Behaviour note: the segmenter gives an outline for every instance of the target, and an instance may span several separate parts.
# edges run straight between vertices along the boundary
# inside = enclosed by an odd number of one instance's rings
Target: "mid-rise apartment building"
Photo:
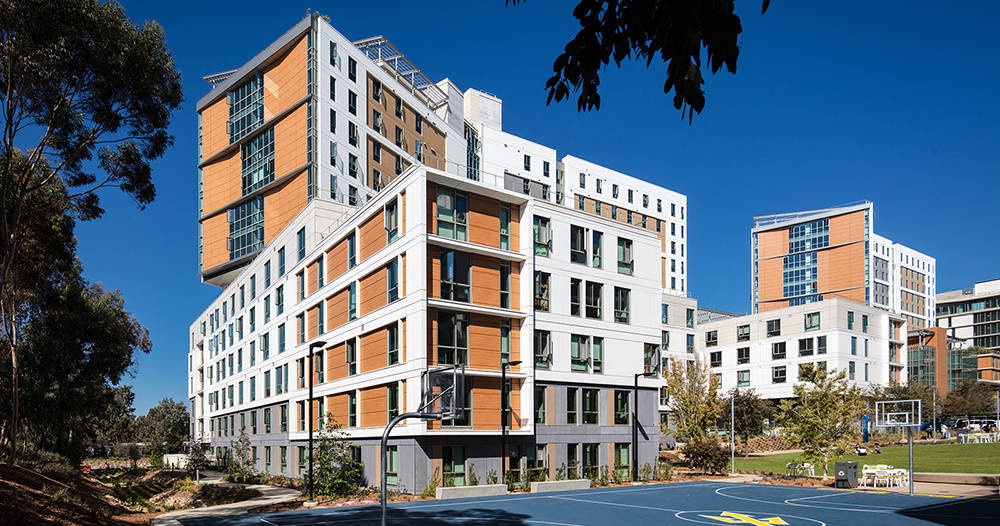
[[[850,383],[862,387],[872,384],[907,383],[906,322],[902,317],[872,306],[839,297],[827,297],[819,301],[743,316],[721,317],[698,326],[703,337],[698,344],[699,352],[717,378],[720,391],[728,391],[734,388],[754,388],[760,397],[772,399],[791,398],[802,367],[806,364],[830,370],[845,370]]]
[[[908,335],[907,360],[909,383],[925,385],[935,388],[942,399],[949,392],[965,382],[977,380],[977,353],[968,346],[968,341],[948,335],[946,329],[939,327],[911,330]]]
[[[391,417],[420,407],[420,373],[441,364],[466,366],[466,416],[456,421],[407,421],[395,428],[389,443],[389,484],[404,491],[420,491],[436,472],[440,481],[459,485],[501,470],[500,434],[509,430],[507,456],[516,477],[528,470],[550,473],[563,464],[573,473],[593,475],[602,465],[627,470],[637,452],[640,465],[656,463],[661,378],[640,378],[638,393],[632,391],[636,373],[657,372],[665,356],[694,358],[696,302],[686,296],[686,196],[564,155],[501,130],[501,99],[471,89],[463,93],[449,80],[433,83],[383,37],[350,42],[319,15],[310,15],[240,69],[213,76],[213,90],[200,101],[199,214],[202,279],[223,289],[192,325],[188,367],[192,435],[210,444],[221,458],[242,431],[249,435],[257,470],[296,477],[306,469],[308,428],[321,426],[326,414],[343,426],[370,485],[381,468],[378,440]],[[323,341],[315,362],[315,397],[308,399],[308,347]],[[564,187],[570,165],[578,187],[598,186],[590,198]],[[643,429],[634,453],[630,433],[635,418]],[[501,364],[518,362],[507,369],[508,386],[500,389]],[[317,416],[307,423],[310,405]]]
[[[751,237],[752,312],[762,312],[813,302],[834,295],[865,304],[883,308],[902,315],[911,330],[934,326],[936,274],[935,259],[876,234],[874,228],[874,206],[870,201],[859,204],[826,209],[755,217]]]
[[[965,340],[966,344],[983,349],[978,356],[978,376],[980,380],[1000,385],[1000,279],[975,283],[971,289],[943,292],[937,295],[937,325],[945,330],[949,337]]]

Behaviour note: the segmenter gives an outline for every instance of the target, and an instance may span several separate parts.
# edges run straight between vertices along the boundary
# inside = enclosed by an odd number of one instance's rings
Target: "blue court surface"
[[[729,524],[810,526],[902,526],[935,524],[963,526],[980,525],[1000,526],[1000,500],[989,498],[958,498],[796,487],[718,482],[681,482],[677,483],[536,494],[520,494],[504,496],[395,504],[389,507],[389,525],[437,526],[481,524],[559,526],[590,526],[620,524],[635,526],[707,524],[715,526]],[[378,525],[380,520],[379,506],[340,507],[243,516],[182,519],[184,526],[226,525],[235,526]]]

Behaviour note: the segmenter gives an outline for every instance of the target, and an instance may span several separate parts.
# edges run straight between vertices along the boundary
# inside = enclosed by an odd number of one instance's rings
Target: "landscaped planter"
[[[447,487],[439,486],[436,490],[435,495],[437,499],[443,499],[505,495],[507,492],[507,484],[494,484],[492,485],[466,486]]]
[[[545,492],[564,491],[588,489],[591,487],[591,481],[588,479],[574,479],[572,480],[561,480],[555,481],[533,482],[530,483],[530,489],[531,493]]]

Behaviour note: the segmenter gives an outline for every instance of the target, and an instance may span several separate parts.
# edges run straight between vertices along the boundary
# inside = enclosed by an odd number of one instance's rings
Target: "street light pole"
[[[731,396],[731,421],[730,434],[731,456],[731,474],[735,474],[735,401],[736,393],[738,393],[738,386]]]
[[[309,490],[309,502],[313,504],[314,492],[314,474],[313,451],[313,424],[314,420],[313,407],[313,390],[314,384],[313,380],[314,372],[314,353],[316,348],[320,348],[327,344],[325,341],[315,341],[310,344],[308,348],[308,363],[309,390],[308,411],[309,415],[308,426],[309,473],[309,478],[308,482]]]
[[[638,452],[637,448],[638,442],[639,413],[638,408],[638,379],[641,377],[650,377],[655,376],[656,372],[645,372],[641,373],[634,373],[633,408],[632,431],[632,481],[638,480]]]
[[[507,401],[506,384],[506,371],[508,367],[520,365],[522,361],[501,362],[501,384],[500,388],[501,394],[501,446],[500,450],[501,472],[501,483],[506,483],[506,472],[507,458],[506,454],[507,442],[507,433],[506,416],[509,409]]]

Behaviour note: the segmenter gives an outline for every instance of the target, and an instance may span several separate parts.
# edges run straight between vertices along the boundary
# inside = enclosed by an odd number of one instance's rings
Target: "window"
[[[813,354],[814,350],[814,345],[813,347],[814,340],[811,338],[799,339],[799,356],[809,356]]]
[[[456,486],[463,486],[466,484],[465,479],[465,451],[464,447],[452,446],[445,446],[443,449],[443,475],[442,482],[445,487]]]
[[[847,316],[847,326],[848,330],[853,330],[854,328],[854,312],[850,311],[848,311]]]
[[[264,122],[264,88],[263,75],[259,72],[227,94],[229,113],[227,126],[230,137],[230,145],[249,134]]]
[[[598,282],[586,282],[586,318],[602,319],[602,306],[603,284]]]
[[[534,356],[536,368],[549,368],[551,361],[551,352],[550,331],[534,330]]]
[[[630,303],[630,291],[631,290],[615,286],[614,293],[615,322],[622,323],[629,323]]]
[[[467,224],[468,198],[466,194],[446,187],[438,186],[437,193],[437,235],[463,241],[467,240]]]
[[[575,225],[571,225],[570,238],[570,259],[572,263],[587,264],[586,236],[586,232],[584,228]]]
[[[265,262],[264,267],[265,284],[265,288],[270,287],[271,283],[271,275],[270,268],[271,270],[270,260]]]
[[[710,347],[718,345],[718,330],[713,330],[706,332],[706,347]]]
[[[571,278],[570,283],[570,315],[577,316],[581,316],[581,294],[582,280],[575,278]]]
[[[349,89],[348,96],[348,106],[349,112],[353,115],[357,116],[357,94]]]
[[[602,232],[596,231],[592,231],[592,266],[596,268],[602,268],[602,240],[603,236]]]
[[[264,433],[271,433],[271,408],[265,408],[263,413],[264,427]]]
[[[422,134],[422,118],[419,114],[415,114],[415,130],[417,134]]]
[[[854,361],[850,361],[849,364],[849,380],[855,380],[856,376],[856,364]]]
[[[693,328],[694,324],[695,316],[694,309],[686,309],[686,317],[685,319],[687,328]]]
[[[804,326],[805,330],[818,330],[820,327],[820,313],[816,312],[817,313],[809,313],[805,315],[804,320]]]
[[[468,364],[468,314],[459,312],[438,311],[438,333],[437,360],[439,364]]]
[[[297,320],[298,336],[297,340],[300,344],[305,342],[306,338],[306,332],[305,313],[297,315]]]
[[[603,338],[599,337],[593,337],[593,345],[591,351],[591,367],[593,373],[603,373]]]
[[[816,350],[818,354],[826,354],[827,350],[827,336],[818,336],[816,340],[817,340]]]
[[[387,302],[391,303],[399,299],[399,287],[398,264],[398,259],[394,258],[386,265],[387,281]]]
[[[530,171],[530,169],[531,161],[530,156],[525,154],[524,156],[523,154],[523,160],[524,170]]]
[[[715,351],[710,353],[710,367],[720,367],[722,364],[722,351]]]
[[[750,325],[742,325],[737,327],[737,341],[749,341],[750,337]]]
[[[619,273],[629,274],[633,273],[632,241],[624,238],[619,237],[618,240],[617,251],[618,265],[617,269]]]
[[[397,126],[395,129],[395,145],[402,148],[404,143],[404,134],[401,128]]]
[[[616,477],[621,480],[625,480],[629,478],[631,458],[630,453],[630,443],[615,443],[614,448],[614,466]]]
[[[772,383],[786,383],[786,366],[777,366],[772,368]]]
[[[398,225],[399,221],[398,212],[398,204],[395,198],[385,205],[384,212],[384,221],[386,233],[386,243],[393,243],[398,237]]]
[[[581,172],[580,174],[579,172],[579,187],[581,188],[585,188],[586,178],[585,174]]]
[[[464,302],[470,302],[471,266],[471,255],[466,253],[452,250],[442,250],[440,256],[440,276],[441,286],[440,293],[442,299]]]
[[[644,364],[644,373],[658,373],[660,364],[660,344],[652,344],[648,343],[644,345],[644,352],[643,356]]]
[[[749,363],[750,359],[750,350],[747,346],[746,348],[737,348],[737,364],[745,364]]]
[[[781,334],[780,319],[773,320],[767,320],[767,337],[778,336]]]
[[[578,389],[574,387],[567,387],[567,424],[578,424]]]
[[[354,233],[351,233],[347,238],[348,268],[353,268],[356,264],[356,258],[357,254],[356,245],[356,237]]]
[[[353,282],[349,285],[348,302],[348,316],[349,320],[355,320],[357,317],[357,282]]]
[[[298,294],[298,298],[301,302],[306,296],[306,289],[305,270],[299,272],[296,276]]]
[[[550,222],[548,218],[538,216],[534,216],[533,223],[533,234],[535,255],[546,256],[550,256],[552,239]]]
[[[398,324],[394,323],[386,327],[387,353],[387,365],[393,365],[399,363],[400,358],[399,355],[399,347]]]
[[[278,353],[280,354],[284,352],[285,350],[286,337],[285,324],[278,325]]]
[[[544,311],[549,311],[549,296],[550,274],[545,272],[535,271],[534,282],[534,307],[539,310]]]
[[[387,463],[386,470],[386,485],[398,486],[399,482],[398,472],[399,470],[399,461],[398,446],[389,445],[386,450]]]
[[[869,356],[869,340],[865,338],[864,343],[864,356],[867,357]]]
[[[345,341],[345,361],[347,365],[347,374],[350,376],[356,375],[358,371],[357,368],[357,353],[356,342],[353,338]]]
[[[510,344],[511,322],[509,319],[503,318],[500,322],[500,345],[501,363],[504,364],[509,363],[510,359]]]
[[[499,215],[500,224],[499,231],[499,248],[506,250],[510,250],[510,226],[511,212],[510,205],[506,203],[502,203],[500,206]]]
[[[511,273],[510,262],[506,261],[501,261],[499,267],[499,277],[500,282],[499,286],[500,300],[500,307],[507,309],[511,308],[510,304],[511,286]]]
[[[665,351],[669,348],[670,336],[669,331],[663,330],[661,333],[661,350]]]
[[[379,80],[372,79],[372,85],[371,90],[372,98],[382,104],[382,84]]]
[[[614,424],[618,425],[627,424],[629,423],[629,401],[631,393],[629,391],[619,390],[614,390]]]
[[[355,390],[348,393],[348,420],[347,427],[358,427],[358,416],[357,393]]]
[[[590,338],[587,336],[572,334],[571,339],[570,355],[571,361],[571,371],[580,372],[587,372],[589,367],[590,359],[589,353],[590,349]]]
[[[395,98],[395,116],[398,118],[403,119],[404,117],[403,103],[402,102],[401,97],[397,96]]]
[[[582,424],[598,424],[598,403],[599,389],[582,389],[582,397],[583,413]]]
[[[279,408],[279,426],[280,432],[287,432],[288,409],[288,405],[280,405]]]
[[[298,257],[297,261],[301,261],[305,256],[306,249],[305,228],[301,228],[297,233],[297,251]]]
[[[546,386],[536,386],[534,390],[534,422],[537,424],[546,424]]]
[[[782,359],[786,358],[786,342],[776,342],[772,344],[772,359]]]
[[[737,385],[740,387],[746,387],[750,385],[750,370],[742,370],[737,372]]]
[[[633,190],[631,189],[629,189],[627,195],[627,199],[629,203],[633,203]]]
[[[868,315],[863,314],[862,317],[862,332],[867,334],[868,330]]]
[[[358,190],[356,186],[350,185],[349,187],[349,191],[348,204],[352,206],[358,205]]]
[[[869,364],[865,362],[864,367],[864,381],[867,382],[869,381]]]
[[[387,406],[388,406],[387,421],[390,421],[394,418],[399,415],[399,385],[396,383],[392,383],[386,386]]]
[[[858,340],[857,337],[852,336],[851,339],[851,354],[853,355],[857,355]]]
[[[665,304],[661,304],[661,324],[667,324],[668,322],[668,305],[664,303]]]

